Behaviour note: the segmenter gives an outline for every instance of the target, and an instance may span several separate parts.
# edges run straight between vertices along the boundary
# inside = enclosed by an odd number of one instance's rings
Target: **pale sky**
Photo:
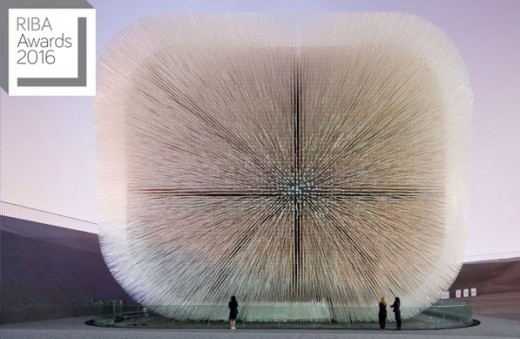
[[[470,187],[470,208],[466,260],[471,260],[520,255],[520,195],[518,191],[520,182],[520,0],[433,0],[429,1],[405,0],[371,0],[359,1],[338,0],[292,1],[276,0],[254,1],[170,0],[166,1],[88,0],[97,9],[97,52],[99,58],[110,38],[127,25],[140,18],[157,15],[193,12],[260,12],[329,11],[399,11],[418,15],[432,22],[447,34],[461,54],[467,65],[474,93],[474,103],[472,128],[473,136]],[[93,97],[9,97],[1,90],[0,104],[0,200],[90,221],[97,222],[95,182],[95,150]]]

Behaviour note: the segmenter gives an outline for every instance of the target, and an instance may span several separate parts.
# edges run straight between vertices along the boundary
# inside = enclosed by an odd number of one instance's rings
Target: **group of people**
[[[379,323],[380,329],[384,330],[386,326],[387,310],[386,311],[387,303],[385,297],[382,297],[379,303]],[[395,314],[396,326],[396,330],[401,330],[401,319],[400,302],[400,298],[396,297],[394,302],[391,306],[392,309]]]
[[[235,296],[232,296],[228,304],[230,310],[229,317],[230,328],[234,330],[236,327],[236,322],[238,315],[238,303]],[[385,298],[386,297],[382,297],[379,303],[379,323],[380,329],[384,330],[386,325],[387,311],[387,302]],[[401,330],[401,319],[400,302],[400,298],[396,297],[394,302],[391,306],[395,314],[396,326],[396,330]]]

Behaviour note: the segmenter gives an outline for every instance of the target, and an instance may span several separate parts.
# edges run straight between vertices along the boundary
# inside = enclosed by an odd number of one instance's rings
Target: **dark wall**
[[[520,258],[492,261],[474,263],[468,263],[464,264],[457,278],[450,288],[450,297],[454,297],[456,289],[466,289],[477,288],[477,294],[480,295],[504,293],[516,292],[520,292]]]
[[[132,300],[112,277],[105,264],[100,251],[97,235],[8,217],[0,216],[0,322],[4,323],[31,320],[35,320],[86,315],[93,315],[94,311],[91,305],[91,299],[115,299]]]

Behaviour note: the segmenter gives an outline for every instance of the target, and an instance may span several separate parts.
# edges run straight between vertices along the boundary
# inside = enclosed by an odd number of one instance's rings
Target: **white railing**
[[[54,226],[62,227],[91,233],[97,233],[97,223],[91,221],[83,220],[45,211],[3,201],[0,201],[0,215],[14,218],[36,222]]]

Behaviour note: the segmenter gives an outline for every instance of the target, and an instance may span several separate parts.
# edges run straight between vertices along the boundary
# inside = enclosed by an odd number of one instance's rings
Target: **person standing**
[[[391,306],[392,309],[395,314],[396,324],[396,330],[401,330],[401,319],[400,302],[400,298],[398,297],[396,297],[394,302]]]
[[[387,303],[385,297],[382,297],[379,303],[379,323],[380,329],[384,330],[386,325],[387,311],[386,306],[387,308]]]
[[[228,306],[230,310],[229,317],[230,329],[235,330],[236,328],[236,321],[238,314],[238,303],[235,296],[232,296],[230,301],[228,304]]]

